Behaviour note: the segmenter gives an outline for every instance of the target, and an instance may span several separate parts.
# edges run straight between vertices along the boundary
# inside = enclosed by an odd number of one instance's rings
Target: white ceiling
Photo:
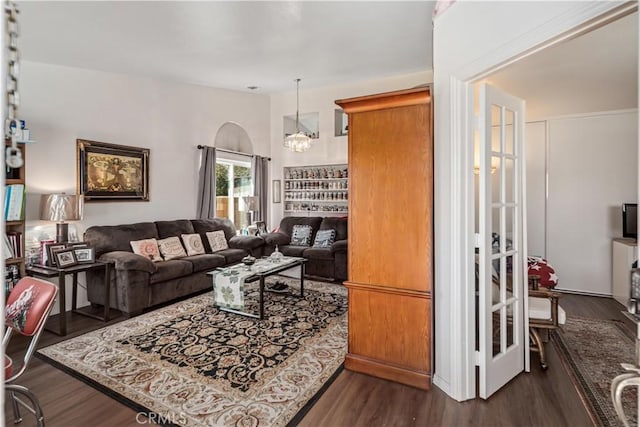
[[[424,1],[355,1],[284,1],[231,1],[205,2],[161,1],[123,2],[109,1],[87,2],[21,1],[19,46],[24,60],[135,75],[244,91],[251,85],[259,86],[258,93],[270,93],[295,90],[294,78],[301,77],[301,90],[423,71],[432,70],[432,10],[435,3]],[[527,101],[528,118],[534,117],[637,107],[638,79],[638,19],[635,13],[602,28],[534,54],[487,78],[491,83]]]
[[[255,85],[262,94],[295,89],[293,79],[302,78],[301,89],[410,73],[432,69],[431,16],[434,2],[419,1],[355,2],[305,2],[295,1],[273,2],[180,2],[176,1],[144,2],[34,2],[19,2],[21,32],[19,44],[24,60],[159,78],[229,89],[247,91],[247,86]]]
[[[505,91],[526,100],[527,120],[553,116],[634,108],[638,108],[638,13],[636,12],[576,38],[543,50],[519,61],[485,79],[490,83]]]

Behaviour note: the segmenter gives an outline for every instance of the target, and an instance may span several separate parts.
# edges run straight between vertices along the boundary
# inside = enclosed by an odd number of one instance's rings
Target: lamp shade
[[[258,206],[259,200],[257,196],[245,196],[244,195],[243,200],[245,207],[245,211],[249,212],[252,211],[256,211],[258,210]]]
[[[82,220],[83,216],[84,195],[59,193],[53,194],[43,195],[41,199],[40,212],[40,219],[57,222],[72,221]]]

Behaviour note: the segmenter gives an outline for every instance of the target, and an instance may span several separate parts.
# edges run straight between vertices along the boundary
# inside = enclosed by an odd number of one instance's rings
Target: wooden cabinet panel
[[[389,362],[399,366],[418,371],[428,372],[430,368],[430,359],[431,301],[428,295],[408,294],[395,291],[389,292],[374,288],[362,288],[348,284],[350,305],[349,316],[350,333],[349,338],[349,352],[368,358]]]
[[[344,365],[349,369],[425,389],[430,388],[431,366],[433,222],[433,151],[430,94],[428,88],[422,88],[336,101],[349,116],[349,281],[345,283],[349,290],[349,350]]]
[[[350,217],[349,244],[350,280],[359,283],[377,283],[384,286],[430,291],[431,273],[432,197],[432,149],[429,125],[429,109],[427,103],[417,106],[402,107],[354,114],[349,117],[350,131],[357,142],[349,145],[349,166],[351,177],[350,212],[358,212]]]

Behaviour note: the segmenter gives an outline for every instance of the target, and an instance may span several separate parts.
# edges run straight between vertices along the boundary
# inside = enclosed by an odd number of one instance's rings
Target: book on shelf
[[[25,189],[24,184],[12,184],[6,186],[5,195],[5,221],[18,221],[22,220],[23,212]]]
[[[19,258],[23,256],[22,250],[23,246],[23,236],[22,232],[16,232],[8,231],[5,235],[5,245],[10,249],[13,256],[10,258]],[[5,251],[5,256],[7,254]]]
[[[14,253],[12,244],[11,243],[7,234],[4,235],[3,246],[3,256],[5,260],[10,259],[15,257],[15,253]]]

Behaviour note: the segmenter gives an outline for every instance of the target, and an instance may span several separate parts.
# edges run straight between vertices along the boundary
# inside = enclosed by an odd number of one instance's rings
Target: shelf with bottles
[[[307,201],[330,202],[348,202],[348,191],[310,191],[306,190],[304,191],[297,191],[285,192],[285,201]]]
[[[348,178],[340,178],[336,179],[328,179],[296,180],[284,180],[284,192],[294,190],[346,190],[348,187]]]
[[[347,164],[335,164],[333,165],[317,165],[288,167],[284,167],[283,177],[286,183],[288,181],[304,181],[313,180],[317,181],[334,180],[344,180],[348,179],[348,171]]]
[[[285,203],[285,207],[284,212],[287,213],[318,212],[323,214],[330,213],[339,213],[346,214],[348,211],[348,206],[345,204],[335,204],[331,205],[323,204],[314,204],[318,201],[309,201],[307,202],[289,202]]]

